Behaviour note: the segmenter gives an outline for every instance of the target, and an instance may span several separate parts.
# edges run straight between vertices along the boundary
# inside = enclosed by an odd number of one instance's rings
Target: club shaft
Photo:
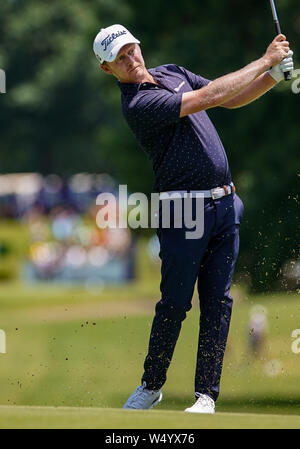
[[[274,23],[275,25],[275,29],[277,34],[281,34],[281,29],[275,5],[274,0],[270,0],[270,4],[272,12]]]
[[[275,5],[274,0],[270,0],[270,4],[272,12],[274,22],[275,26],[276,34],[281,34],[281,29]],[[286,81],[292,80],[291,79],[291,73],[289,72],[285,72],[284,75]]]
[[[278,22],[279,24],[279,22],[276,9],[275,5],[274,0],[270,0],[270,3],[273,17],[274,21],[274,22]]]
[[[275,29],[277,34],[281,34],[281,29],[280,24],[278,20],[276,22],[274,19]]]

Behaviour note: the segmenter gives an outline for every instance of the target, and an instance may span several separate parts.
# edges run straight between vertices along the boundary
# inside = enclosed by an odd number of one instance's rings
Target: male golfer
[[[197,239],[186,239],[186,226],[159,227],[161,267],[161,300],[157,303],[141,383],[124,405],[124,409],[150,409],[162,400],[161,389],[166,380],[166,375],[186,312],[190,310],[194,288],[197,281],[200,304],[200,325],[195,380],[195,404],[184,411],[195,413],[215,413],[215,402],[218,397],[223,358],[228,334],[232,304],[230,289],[239,247],[239,228],[243,205],[233,186],[226,154],[220,139],[205,110],[215,107],[236,108],[246,105],[262,95],[284,78],[283,72],[293,69],[292,53],[284,35],[278,35],[268,47],[266,53],[262,57],[239,70],[211,81],[173,64],[163,65],[150,69],[146,68],[138,40],[122,25],[113,25],[97,33],[93,48],[101,68],[104,72],[117,78],[121,92],[122,110],[126,121],[152,162],[155,175],[155,191],[161,194],[161,204],[170,192],[178,192],[178,196],[191,192],[194,209],[198,194],[204,196],[204,235]]]

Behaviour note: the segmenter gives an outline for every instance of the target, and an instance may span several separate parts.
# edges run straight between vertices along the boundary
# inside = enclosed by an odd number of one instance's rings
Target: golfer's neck
[[[157,84],[157,83],[153,77],[148,71],[145,67],[144,76],[140,82],[143,83],[147,82],[155,84]]]

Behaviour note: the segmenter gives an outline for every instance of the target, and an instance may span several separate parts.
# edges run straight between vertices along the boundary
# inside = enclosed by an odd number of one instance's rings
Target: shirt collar
[[[149,82],[141,83],[123,83],[118,80],[117,82],[123,94],[136,94],[139,90],[144,88],[145,87],[157,86],[154,84]],[[152,69],[148,69],[148,71],[154,78],[158,80],[159,78],[163,79],[163,77],[161,73],[154,68],[150,68]]]

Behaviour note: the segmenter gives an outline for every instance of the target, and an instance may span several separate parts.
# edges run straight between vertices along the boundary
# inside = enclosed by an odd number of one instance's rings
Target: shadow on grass
[[[216,412],[245,413],[280,414],[287,414],[300,415],[300,397],[291,398],[282,396],[275,397],[277,398],[267,397],[257,397],[252,399],[248,397],[230,398],[220,398],[216,404]],[[159,407],[166,410],[182,410],[192,405],[192,401],[190,397],[177,397],[173,396],[165,399]]]

